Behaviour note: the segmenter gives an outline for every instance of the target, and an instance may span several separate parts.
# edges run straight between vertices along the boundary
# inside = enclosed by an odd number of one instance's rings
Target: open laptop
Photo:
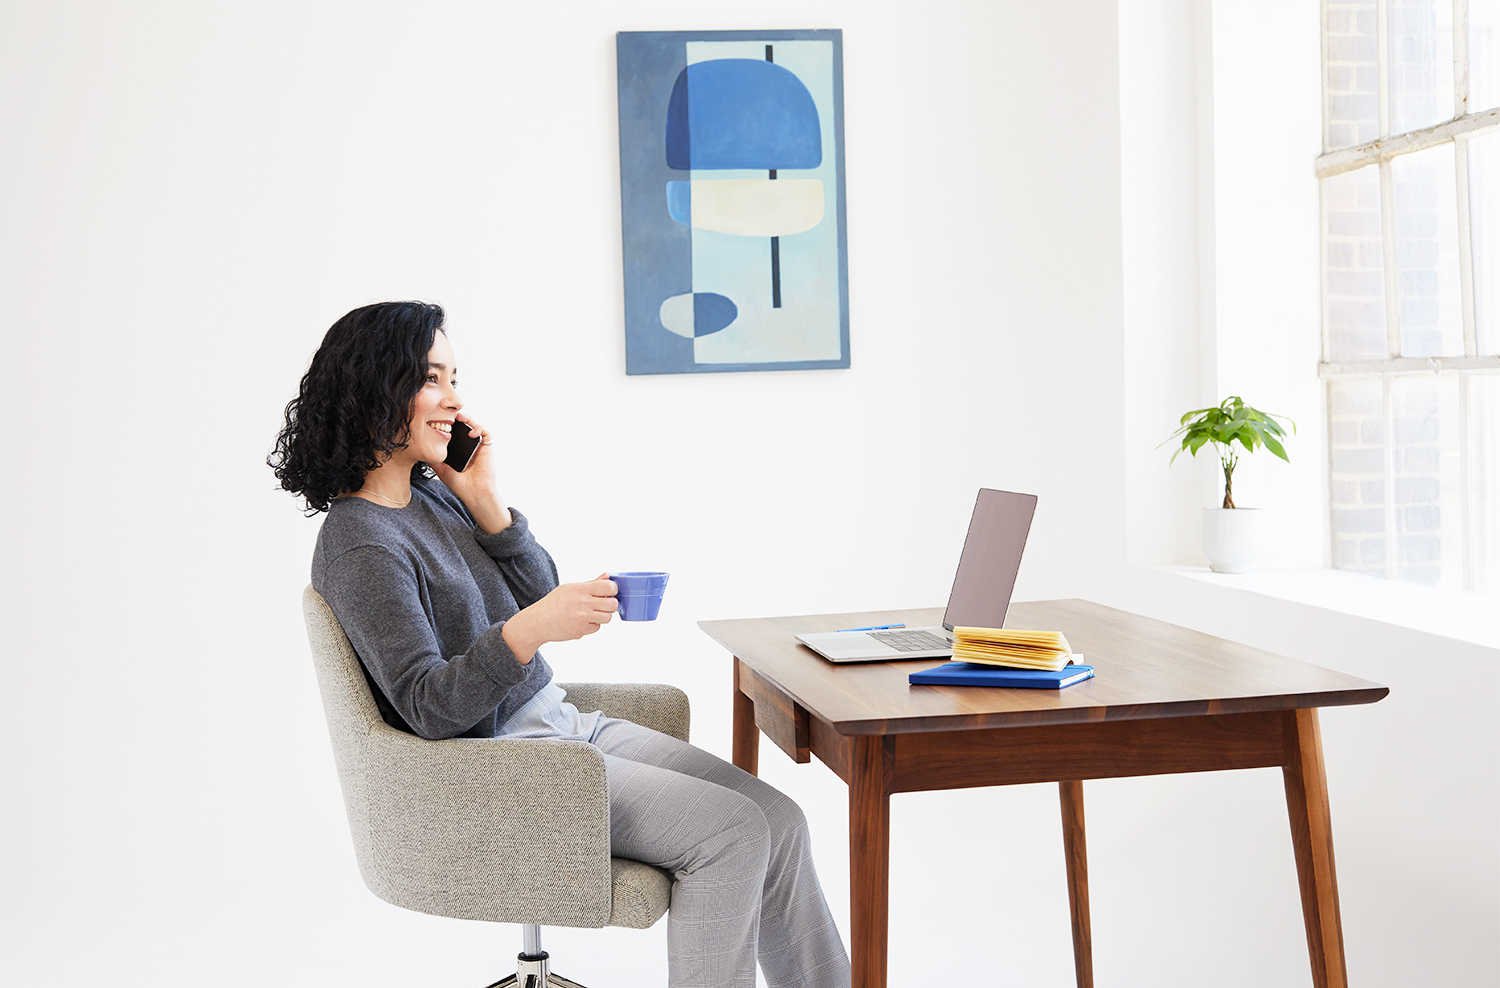
[[[796,635],[797,639],[833,662],[854,662],[943,657],[952,655],[955,626],[1002,628],[1037,502],[1036,495],[988,489],[979,490],[947,606],[941,626],[869,631],[831,631]]]

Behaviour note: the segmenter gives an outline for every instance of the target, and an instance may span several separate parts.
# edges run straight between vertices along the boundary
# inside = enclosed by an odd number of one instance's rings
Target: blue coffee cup
[[[664,572],[648,571],[630,571],[609,574],[608,578],[617,584],[618,592],[619,615],[622,620],[633,621],[651,621],[657,618],[669,574]]]

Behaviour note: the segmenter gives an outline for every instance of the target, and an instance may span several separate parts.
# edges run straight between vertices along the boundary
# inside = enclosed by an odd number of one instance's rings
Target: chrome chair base
[[[560,975],[550,974],[548,966],[548,955],[544,952],[538,955],[519,954],[517,972],[486,988],[584,988],[586,987]]]
[[[523,924],[523,952],[517,956],[517,972],[490,985],[486,988],[587,988],[582,985],[560,975],[549,973],[549,954],[541,948],[540,926],[536,924]]]

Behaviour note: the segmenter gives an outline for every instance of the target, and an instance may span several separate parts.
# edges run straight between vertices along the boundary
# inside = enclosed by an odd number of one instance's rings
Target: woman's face
[[[411,438],[408,450],[414,460],[430,463],[440,462],[446,457],[450,433],[455,421],[455,414],[463,405],[457,391],[457,374],[455,357],[445,333],[438,331],[427,357],[426,380],[413,401],[409,425]]]

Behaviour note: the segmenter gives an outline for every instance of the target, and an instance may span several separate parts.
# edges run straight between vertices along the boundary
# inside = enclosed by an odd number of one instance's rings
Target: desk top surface
[[[1389,688],[1352,676],[1086,600],[1071,599],[1012,603],[1005,627],[1058,630],[1097,672],[1092,680],[1059,690],[913,685],[906,680],[909,672],[942,664],[948,659],[897,660],[862,663],[832,663],[793,638],[795,634],[902,621],[910,627],[941,625],[943,608],[701,621],[700,628],[758,674],[772,682],[810,712],[844,734],[879,734],[1246,712],[1368,703],[1384,698]]]

